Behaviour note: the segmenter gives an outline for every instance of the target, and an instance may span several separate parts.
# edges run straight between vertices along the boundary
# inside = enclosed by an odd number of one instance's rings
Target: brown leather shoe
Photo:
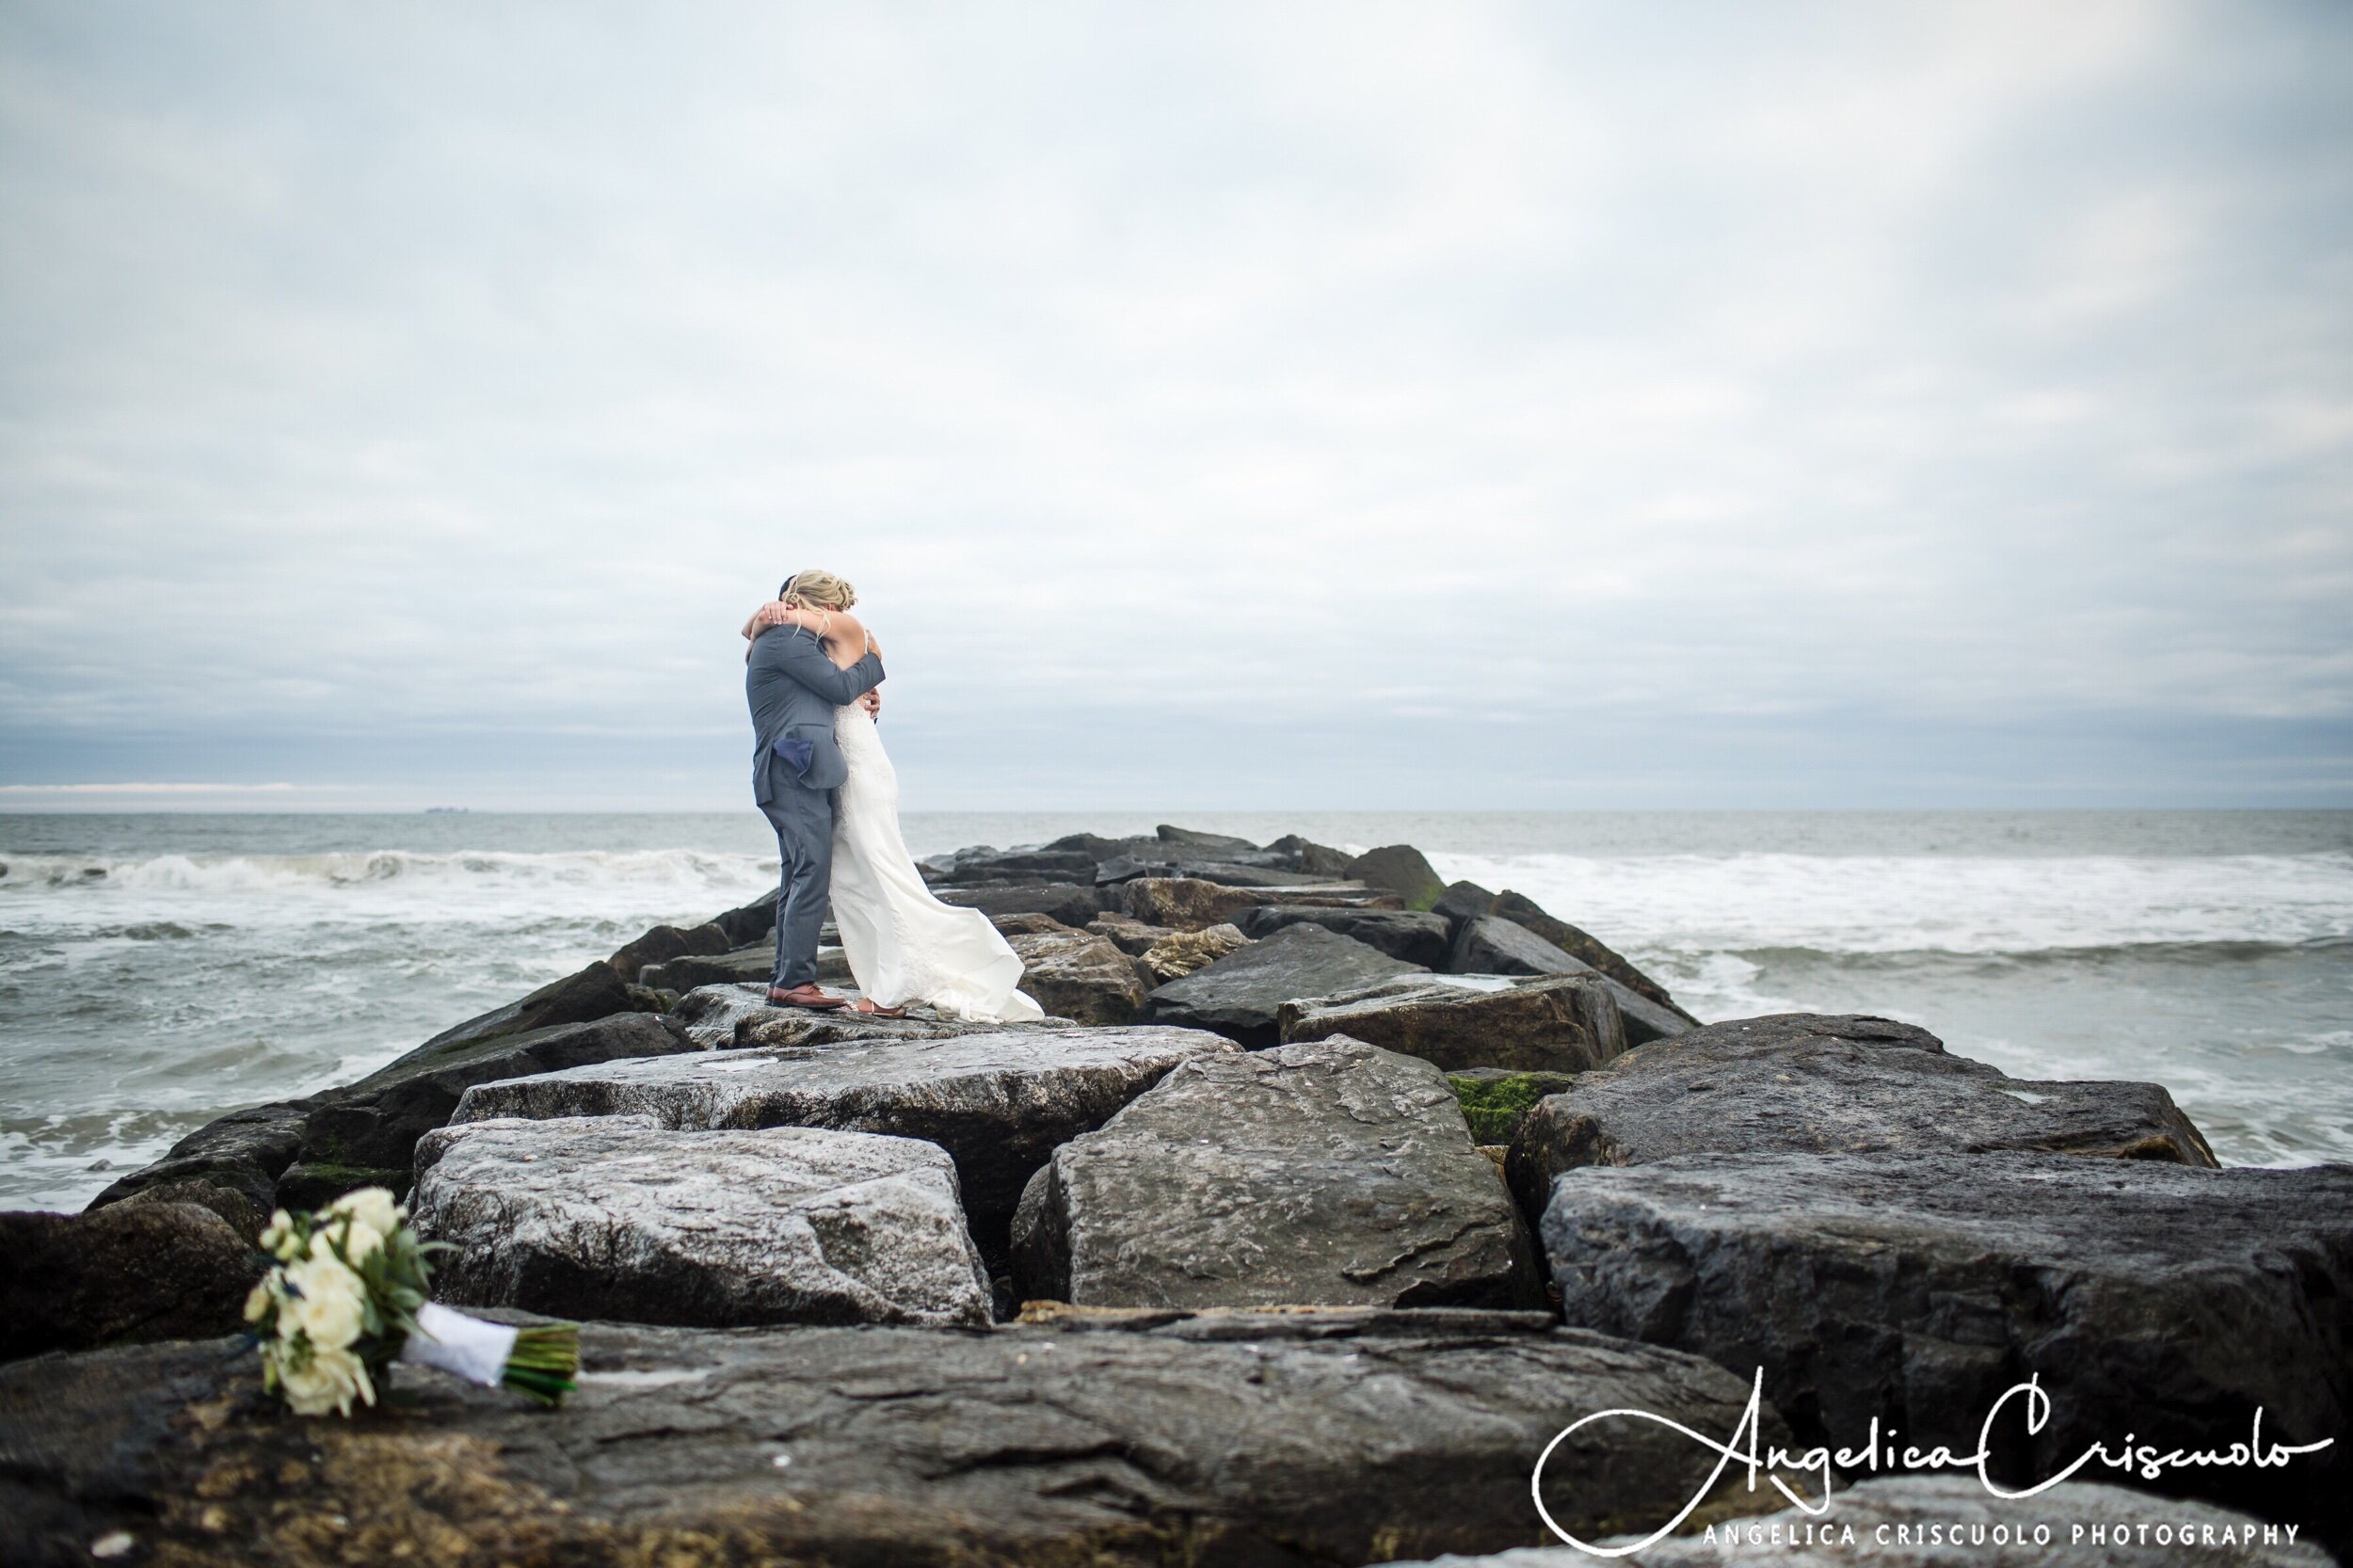
[[[771,1004],[791,1006],[815,1010],[840,1009],[847,1005],[846,999],[829,995],[812,983],[787,989],[771,985],[767,993],[767,1000]]]

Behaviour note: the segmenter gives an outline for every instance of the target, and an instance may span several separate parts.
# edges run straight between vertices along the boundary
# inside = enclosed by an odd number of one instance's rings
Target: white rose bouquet
[[[388,1190],[371,1187],[347,1193],[321,1210],[296,1216],[280,1209],[261,1236],[261,1246],[278,1261],[248,1299],[245,1314],[263,1354],[264,1384],[299,1415],[349,1414],[354,1400],[374,1405],[394,1361],[433,1366],[486,1386],[508,1386],[552,1407],[573,1389],[578,1362],[577,1325],[560,1324],[518,1328],[466,1317],[426,1300],[431,1269],[426,1255],[444,1244],[421,1242]]]

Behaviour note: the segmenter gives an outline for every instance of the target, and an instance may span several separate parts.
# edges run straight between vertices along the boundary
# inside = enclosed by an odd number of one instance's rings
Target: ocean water
[[[1622,950],[1707,1020],[1792,1010],[1878,1013],[1928,1026],[1957,1050],[2026,1078],[2145,1078],[2166,1083],[2230,1164],[2353,1160],[2353,812],[1192,814],[1184,824],[1264,840],[1292,830],[1343,848],[1413,841],[1445,876],[1517,889]],[[450,1025],[603,955],[656,921],[696,923],[772,886],[774,848],[759,817],[731,815],[17,815],[0,824],[0,1208],[72,1208],[220,1112],[346,1082]],[[1070,831],[1148,832],[1148,815],[909,815],[904,826],[918,856],[969,844],[1037,842]]]

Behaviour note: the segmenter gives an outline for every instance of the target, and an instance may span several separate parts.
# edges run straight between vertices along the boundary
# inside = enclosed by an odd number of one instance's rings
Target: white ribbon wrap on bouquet
[[[408,1336],[397,1359],[403,1362],[435,1368],[486,1387],[499,1387],[504,1368],[520,1335],[518,1328],[471,1318],[433,1303],[426,1303],[416,1313],[416,1331]]]

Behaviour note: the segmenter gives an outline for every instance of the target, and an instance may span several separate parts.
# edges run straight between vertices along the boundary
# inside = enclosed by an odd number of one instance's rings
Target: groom
[[[770,627],[755,639],[747,660],[746,693],[756,738],[753,770],[754,797],[776,833],[782,864],[776,924],[776,957],[768,1000],[773,1003],[817,1009],[840,1008],[846,1002],[816,985],[816,952],[828,904],[836,791],[847,775],[834,734],[835,709],[852,703],[885,679],[879,657],[872,648],[849,669],[837,668],[815,633],[794,625]],[[797,574],[780,588],[778,599],[790,598]]]

